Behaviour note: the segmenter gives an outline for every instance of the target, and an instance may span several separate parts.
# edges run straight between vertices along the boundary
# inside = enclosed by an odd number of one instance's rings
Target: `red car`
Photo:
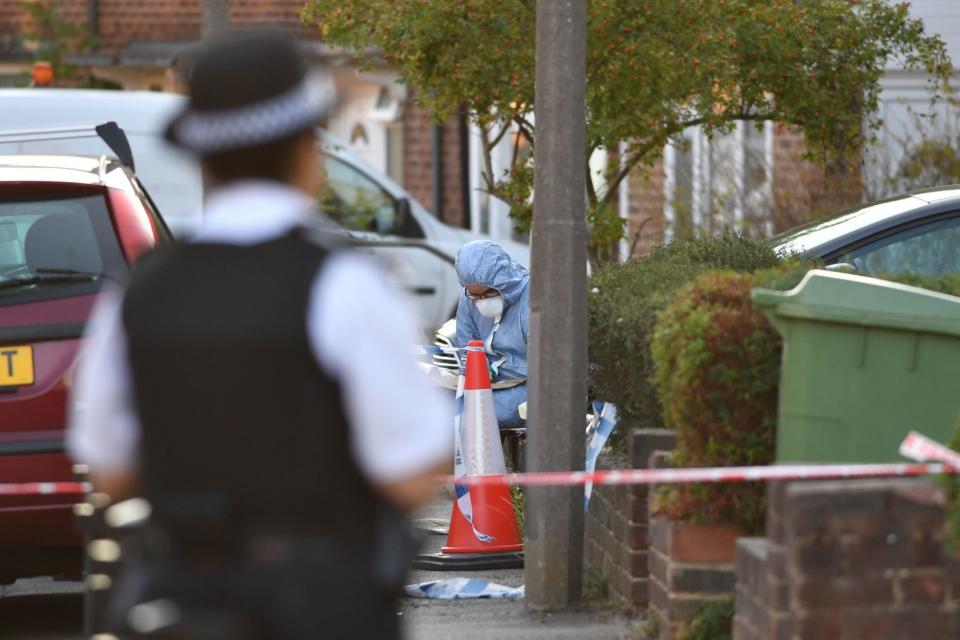
[[[67,396],[86,321],[100,289],[112,282],[123,283],[130,266],[143,251],[172,240],[168,230],[128,164],[106,157],[52,156],[0,156],[0,482],[71,481],[71,466],[63,447]],[[81,557],[70,496],[0,499],[0,584],[35,575],[80,575]]]

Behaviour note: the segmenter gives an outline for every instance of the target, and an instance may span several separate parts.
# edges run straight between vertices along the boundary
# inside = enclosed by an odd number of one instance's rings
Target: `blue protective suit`
[[[461,286],[482,285],[496,289],[503,298],[504,310],[488,351],[488,361],[496,367],[494,381],[527,377],[527,348],[529,305],[529,272],[524,266],[514,260],[497,244],[483,239],[465,244],[457,254],[456,268]],[[462,292],[458,304],[456,346],[465,347],[470,340],[487,340],[495,326],[495,320],[481,315],[472,301]],[[526,383],[512,388],[493,391],[498,421],[501,427],[515,427],[523,425],[516,408],[527,399]]]

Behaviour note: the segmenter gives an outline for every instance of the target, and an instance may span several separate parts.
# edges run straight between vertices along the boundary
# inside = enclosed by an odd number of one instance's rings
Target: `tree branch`
[[[526,120],[524,116],[520,115],[518,116],[514,116],[514,121],[517,125],[520,131],[526,139],[532,149],[534,146],[534,139],[533,126]]]
[[[522,133],[518,130],[515,136],[511,158],[510,166],[511,170],[515,167],[517,160]]]
[[[490,143],[490,147],[491,149],[497,145],[503,138],[508,131],[510,127],[511,121],[505,122],[503,127]]]
[[[597,195],[595,187],[593,183],[593,178],[590,165],[590,159],[597,148],[596,145],[588,147],[586,154],[585,163],[586,189],[588,201],[591,205],[597,205]]]
[[[495,189],[495,185],[493,181],[492,154],[492,145],[489,140],[489,129],[482,122],[477,122],[481,133],[481,143],[483,155],[484,166],[484,170],[480,173],[486,185],[486,191],[491,194]]]
[[[612,199],[613,195],[620,184],[633,169],[640,160],[653,149],[661,146],[661,142],[659,138],[643,145],[636,151],[629,156],[606,186],[606,190],[602,199],[602,203],[609,203]]]
[[[664,130],[663,135],[641,146],[628,157],[621,168],[608,183],[602,200],[605,204],[610,201],[619,185],[647,153],[660,146],[673,135],[682,132],[685,128],[701,125],[708,120],[704,117],[700,117],[675,123]],[[743,111],[727,120],[734,121],[759,121],[774,120],[773,114],[755,113],[748,113]],[[802,125],[801,121],[785,121],[789,124]]]
[[[637,229],[632,242],[630,246],[629,255],[628,257],[633,255],[635,251],[636,247],[640,240],[642,235],[643,230],[647,223],[653,219],[652,217],[648,217],[641,221],[641,222]]]

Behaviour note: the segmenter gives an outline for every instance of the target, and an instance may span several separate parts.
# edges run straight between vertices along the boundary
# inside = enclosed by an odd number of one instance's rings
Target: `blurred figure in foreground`
[[[479,240],[465,244],[458,253],[456,267],[460,283],[465,288],[457,307],[456,347],[465,347],[470,340],[483,340],[490,365],[492,382],[499,383],[493,392],[498,422],[501,428],[515,428],[523,424],[517,408],[526,401],[527,350],[529,305],[529,273],[525,267],[512,259],[502,247],[490,241]]]
[[[274,32],[245,32],[208,44],[196,57],[189,76],[190,104],[169,124],[168,139],[200,157],[209,195],[201,229],[191,242],[141,258],[124,293],[105,294],[97,304],[74,394],[68,444],[72,457],[89,465],[93,483],[116,500],[139,494],[153,505],[143,563],[127,568],[116,594],[127,606],[145,601],[173,603],[173,614],[154,638],[397,638],[396,599],[412,554],[401,515],[432,498],[435,477],[451,464],[452,413],[447,400],[420,375],[409,353],[418,336],[403,298],[368,260],[337,244],[343,237],[315,208],[319,170],[314,129],[330,100],[312,84],[295,41]]]

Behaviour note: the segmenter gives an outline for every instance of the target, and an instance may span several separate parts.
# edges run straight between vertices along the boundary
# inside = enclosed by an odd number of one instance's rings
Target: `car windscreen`
[[[127,270],[103,194],[96,192],[52,192],[47,188],[41,193],[0,193],[0,306],[97,292],[106,281],[118,281],[124,279]]]
[[[851,235],[893,217],[905,214],[926,204],[923,200],[910,196],[903,196],[872,204],[843,212],[825,219],[817,220],[800,227],[788,231],[771,239],[771,243],[780,254],[785,255],[802,254],[810,252],[816,252],[819,247],[839,238]]]

